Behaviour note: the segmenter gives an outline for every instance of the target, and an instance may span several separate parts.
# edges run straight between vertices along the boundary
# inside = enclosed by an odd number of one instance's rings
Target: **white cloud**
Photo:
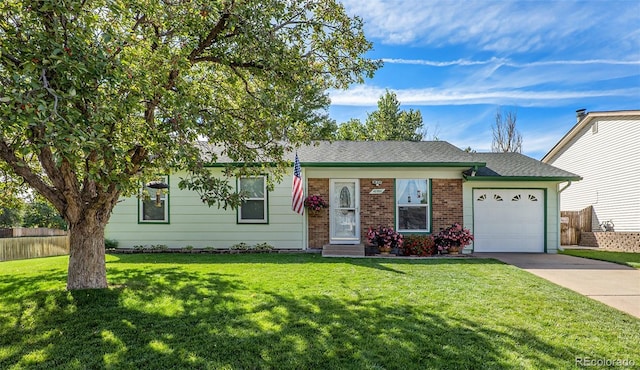
[[[382,58],[382,61],[386,64],[394,64],[417,65],[440,67],[463,66],[473,66],[491,64],[502,63],[506,63],[506,60],[494,57],[488,60],[477,60],[477,61],[465,59],[461,59],[450,61],[437,61],[417,59]]]
[[[558,106],[568,100],[576,100],[603,97],[631,97],[640,96],[640,87],[636,88],[621,89],[577,91],[547,90],[536,91],[532,90],[475,90],[467,88],[445,89],[428,88],[414,89],[393,89],[399,101],[406,105],[422,105],[426,106],[441,105],[466,105],[470,104],[515,105],[526,107],[543,106]],[[385,92],[384,88],[374,86],[360,85],[345,91],[337,90],[329,90],[332,105],[359,106],[375,106],[378,100]]]
[[[465,66],[472,66],[492,64],[499,64],[512,67],[522,68],[529,67],[552,66],[565,66],[588,65],[640,65],[640,60],[622,60],[602,59],[580,60],[553,60],[529,62],[514,62],[504,58],[493,57],[487,60],[476,60],[460,59],[449,61],[439,61],[419,59],[385,58],[381,60],[386,64],[420,65],[438,67]]]
[[[547,48],[568,49],[584,47],[587,54],[591,45],[617,44],[618,57],[632,52],[637,56],[640,37],[637,32],[640,15],[640,3],[631,1],[494,1],[479,0],[459,1],[446,0],[440,1],[406,0],[387,1],[379,0],[342,0],[349,13],[361,16],[365,21],[365,28],[368,36],[388,44],[412,44],[436,46],[459,45],[468,43],[481,50],[504,52],[530,52]]]

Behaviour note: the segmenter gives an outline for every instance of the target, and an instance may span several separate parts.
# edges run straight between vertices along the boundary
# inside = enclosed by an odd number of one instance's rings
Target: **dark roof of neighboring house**
[[[420,141],[416,142],[406,141],[320,141],[308,146],[303,146],[294,151],[285,154],[285,159],[293,162],[296,151],[302,167],[461,167],[466,180],[533,180],[568,181],[581,179],[578,175],[565,171],[518,153],[468,153],[445,141]],[[222,165],[233,162],[223,154],[221,148],[202,143],[203,156],[211,158],[209,152],[218,154],[217,164]]]
[[[470,169],[464,172],[466,180],[533,180],[581,180],[580,176],[558,168],[519,153],[475,153],[474,156],[477,161],[485,162],[486,166],[477,168],[474,175],[472,175],[474,169]]]

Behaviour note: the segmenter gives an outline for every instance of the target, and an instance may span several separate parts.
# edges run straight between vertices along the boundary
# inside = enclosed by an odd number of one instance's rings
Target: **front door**
[[[330,244],[360,244],[359,198],[359,181],[356,179],[333,179],[330,183]]]

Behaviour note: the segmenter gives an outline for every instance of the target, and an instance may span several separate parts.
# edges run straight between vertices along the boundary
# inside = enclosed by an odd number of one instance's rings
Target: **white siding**
[[[640,116],[630,117],[604,118],[596,117],[585,127],[556,155],[547,163],[582,176],[583,180],[574,183],[561,194],[561,210],[579,210],[591,205],[594,209],[593,227],[597,228],[599,223],[610,220],[615,224],[615,231],[640,231]],[[596,133],[591,132],[594,124],[598,125]]]
[[[253,245],[257,243],[266,242],[277,248],[303,249],[307,246],[306,223],[306,216],[300,216],[291,211],[291,171],[283,176],[283,182],[276,185],[274,191],[269,192],[268,199],[269,224],[236,224],[236,210],[218,209],[216,205],[209,207],[201,202],[197,193],[178,189],[179,178],[184,174],[173,174],[170,178],[169,201],[169,224],[138,224],[138,199],[134,197],[125,199],[116,206],[106,230],[106,237],[117,240],[120,247],[128,248],[138,245],[166,245],[172,248],[191,246],[202,248],[206,247],[225,248],[241,242]],[[303,179],[318,178],[462,178],[462,168],[303,168]]]
[[[244,242],[250,245],[266,242],[277,248],[303,249],[305,237],[304,217],[295,214],[291,209],[291,172],[283,177],[283,182],[276,185],[274,191],[269,192],[268,197],[269,224],[236,224],[236,210],[209,207],[201,202],[197,193],[178,189],[179,175],[171,175],[169,194],[169,224],[138,224],[138,200],[134,197],[125,199],[116,206],[106,229],[106,237],[117,240],[120,247],[132,247],[136,245],[166,245],[172,248],[191,246],[203,248],[208,247],[225,248],[237,243]]]
[[[473,189],[540,189],[546,191],[545,201],[546,219],[546,253],[557,253],[560,243],[560,214],[558,206],[558,195],[557,190],[558,186],[556,182],[520,181],[468,181],[463,183],[463,218],[465,227],[469,228],[473,234],[474,228]],[[465,249],[472,250],[473,244]]]

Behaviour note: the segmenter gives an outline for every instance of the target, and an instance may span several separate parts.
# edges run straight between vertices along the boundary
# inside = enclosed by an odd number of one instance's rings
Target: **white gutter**
[[[558,194],[562,193],[564,191],[569,187],[571,186],[572,182],[573,181],[568,181],[566,186],[562,187],[564,188],[559,189]]]

